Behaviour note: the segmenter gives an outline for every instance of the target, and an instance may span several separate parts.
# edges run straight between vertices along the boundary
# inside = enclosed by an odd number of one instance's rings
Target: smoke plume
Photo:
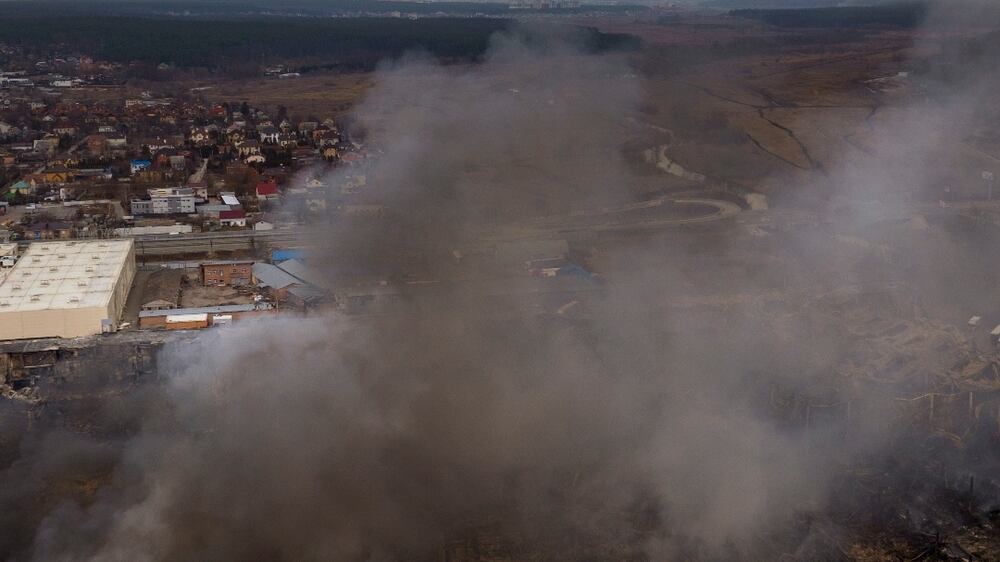
[[[691,230],[635,241],[623,235],[600,244],[622,250],[603,262],[616,276],[580,295],[517,293],[520,277],[451,261],[451,250],[482,245],[491,235],[531,230],[528,219],[635,202],[639,178],[625,165],[620,148],[626,121],[641,101],[642,85],[621,54],[583,54],[569,37],[539,45],[517,35],[498,37],[485,60],[474,67],[449,67],[417,54],[385,66],[355,117],[356,134],[380,155],[369,174],[375,199],[387,206],[388,218],[339,222],[320,232],[325,250],[314,262],[336,282],[360,274],[402,285],[414,268],[431,289],[413,289],[391,314],[358,317],[335,313],[240,324],[167,345],[160,359],[163,395],[144,404],[143,427],[125,443],[115,474],[89,506],[66,503],[47,517],[26,560],[437,560],[455,542],[501,536],[491,555],[516,560],[705,559],[825,559],[842,556],[839,536],[847,530],[820,513],[864,513],[872,504],[856,489],[844,494],[842,474],[861,463],[882,468],[924,447],[903,437],[893,413],[856,398],[861,395],[890,400],[901,394],[888,374],[857,366],[871,341],[913,310],[909,295],[844,291],[836,276],[872,276],[873,247],[843,242],[850,233],[821,230],[764,239]],[[840,197],[857,202],[858,171],[834,164],[830,184]],[[861,175],[879,201],[912,175]],[[874,142],[894,167],[914,156],[897,142]],[[870,227],[868,209],[843,213],[848,225]],[[873,332],[854,333],[844,327],[852,314]],[[889,321],[870,316],[875,305],[896,315]],[[932,117],[909,130],[924,134],[936,124]],[[889,276],[916,266],[911,254]],[[725,257],[717,265],[700,261],[704,255]],[[767,259],[740,261],[745,250]],[[835,201],[824,212],[844,211]]]

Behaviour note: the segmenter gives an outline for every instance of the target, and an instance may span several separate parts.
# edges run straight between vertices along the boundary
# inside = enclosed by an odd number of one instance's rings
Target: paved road
[[[740,206],[727,201],[693,197],[663,197],[656,199],[619,207],[538,218],[520,224],[482,232],[483,238],[493,240],[533,237],[560,236],[568,232],[667,228],[673,226],[703,223],[732,217],[741,211]],[[135,237],[137,256],[158,256],[225,251],[251,250],[263,244],[275,245],[318,242],[304,227],[266,231],[247,231],[166,235],[147,235]],[[702,215],[687,217],[676,217],[672,212],[676,206],[695,205],[715,209]],[[646,213],[640,216],[629,216],[630,212],[653,209],[663,206],[665,216],[661,218]]]
[[[614,208],[545,217],[501,228],[491,233],[485,233],[485,237],[494,240],[538,237],[579,232],[593,232],[658,229],[718,221],[738,215],[742,210],[738,204],[723,200],[695,197],[665,196],[651,200]],[[693,216],[677,216],[678,207],[695,206],[711,208],[711,211]],[[656,216],[656,208],[663,208],[663,217]]]

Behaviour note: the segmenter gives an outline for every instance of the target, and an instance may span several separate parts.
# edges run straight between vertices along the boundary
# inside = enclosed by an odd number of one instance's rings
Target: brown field
[[[343,114],[361,99],[373,82],[371,74],[357,73],[343,74],[324,72],[304,75],[300,77],[287,79],[267,78],[248,80],[232,80],[192,83],[191,88],[205,88],[199,92],[211,101],[249,101],[258,106],[273,109],[280,105],[287,107],[289,115],[323,119]]]

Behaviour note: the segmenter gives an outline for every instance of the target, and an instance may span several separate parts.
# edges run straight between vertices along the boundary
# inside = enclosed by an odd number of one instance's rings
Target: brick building
[[[252,274],[252,270],[254,263],[252,260],[226,260],[224,261],[210,261],[201,263],[201,276],[204,285],[222,285],[239,286],[251,284]]]

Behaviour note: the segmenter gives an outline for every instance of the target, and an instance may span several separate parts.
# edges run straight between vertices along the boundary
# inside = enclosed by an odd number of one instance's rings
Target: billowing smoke
[[[540,45],[516,37],[499,37],[482,65],[450,68],[418,56],[386,66],[356,116],[359,135],[383,152],[369,176],[388,217],[339,223],[322,232],[327,251],[315,261],[335,279],[360,273],[404,285],[411,266],[423,277],[390,314],[357,317],[334,313],[232,326],[168,345],[161,358],[164,395],[148,402],[142,430],[126,443],[115,474],[89,506],[65,504],[46,517],[26,558],[38,560],[435,560],[455,545],[498,559],[574,560],[649,559],[826,559],[844,556],[839,522],[882,508],[863,488],[844,487],[841,478],[862,462],[880,471],[921,448],[899,433],[894,412],[857,397],[875,396],[885,404],[902,395],[889,374],[912,357],[888,358],[881,372],[871,340],[896,333],[895,317],[910,318],[913,304],[906,295],[839,290],[835,274],[864,275],[875,245],[844,243],[844,232],[808,233],[803,240],[723,238],[699,230],[636,242],[624,235],[597,245],[622,251],[603,261],[615,275],[576,296],[515,291],[521,278],[448,260],[452,249],[479,246],[489,237],[532,230],[528,218],[631,203],[639,183],[619,153],[624,124],[639,102],[642,87],[620,55],[581,54],[569,40]],[[743,250],[770,256],[766,263],[735,260]],[[852,313],[872,332],[854,333],[845,327]],[[865,316],[875,306],[892,312],[890,320]],[[727,256],[719,265],[698,260],[713,253]]]

